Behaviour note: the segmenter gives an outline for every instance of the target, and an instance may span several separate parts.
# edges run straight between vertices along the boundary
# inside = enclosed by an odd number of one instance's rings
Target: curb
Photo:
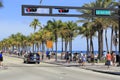
[[[104,73],[109,74],[116,75],[120,75],[120,72],[112,72],[104,71],[93,69],[88,68],[84,68],[82,69],[90,70],[96,72]]]

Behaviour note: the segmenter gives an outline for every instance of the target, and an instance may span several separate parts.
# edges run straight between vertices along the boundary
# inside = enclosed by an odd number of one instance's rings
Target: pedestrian
[[[116,58],[116,56],[114,52],[113,53],[112,51],[111,56],[112,65],[115,66]]]
[[[94,64],[94,53],[92,51],[91,56],[91,62],[93,66]]]
[[[80,66],[82,62],[82,56],[80,52],[78,55],[78,62]]]
[[[69,52],[69,57],[70,59],[68,60],[72,61],[72,54],[73,53]]]
[[[42,61],[44,58],[44,52],[43,51],[41,52],[42,56]]]
[[[96,63],[98,63],[98,53],[96,53],[94,57]]]
[[[49,60],[50,58],[50,51],[47,51],[46,54],[46,56]]]
[[[0,67],[4,66],[3,65],[2,63],[3,61],[3,56],[1,51],[0,53]]]
[[[83,54],[82,59],[82,66],[85,66],[86,58],[85,54]]]
[[[40,63],[40,59],[41,59],[40,56],[41,52],[39,50],[37,53],[37,58],[39,61],[38,63]]]
[[[69,58],[70,60],[69,53],[67,51],[65,57],[66,55],[65,59],[66,57],[66,62],[69,63],[70,62]]]
[[[107,59],[106,64],[108,67],[108,69],[111,63],[111,55],[108,51],[107,53],[106,57],[106,61]]]

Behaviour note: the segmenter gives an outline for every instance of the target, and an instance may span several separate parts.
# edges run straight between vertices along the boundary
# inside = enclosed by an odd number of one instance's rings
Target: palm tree
[[[117,31],[119,30],[118,23],[118,19],[114,19],[112,20],[111,21],[111,27],[112,25],[111,30],[111,44],[110,51],[112,51],[112,45],[114,41],[114,45],[116,48],[117,51],[117,40],[116,42],[117,38]],[[114,38],[114,34],[115,32],[115,36]],[[113,34],[113,32],[114,32],[114,33]]]
[[[60,35],[62,43],[61,51],[63,52],[63,41],[65,33],[65,28],[64,30],[65,26],[65,23],[62,23],[63,27],[61,27],[60,31]],[[62,57],[61,56],[61,58],[62,58]]]
[[[41,24],[38,19],[35,18],[32,22],[31,21],[30,27],[34,28],[34,33],[38,25],[38,27],[41,27]]]
[[[34,52],[34,48],[35,38],[35,34],[30,34],[30,37],[32,45],[32,52]]]
[[[79,27],[78,30],[79,30],[79,34],[83,36],[81,37],[86,37],[87,47],[87,56],[89,52],[89,28],[87,27],[87,23],[84,23],[82,26],[84,27]]]
[[[69,38],[68,40],[69,36],[68,30],[66,22],[62,22],[62,25],[60,29],[60,33],[59,31],[62,43],[60,44],[62,44],[61,49],[62,53],[61,54],[61,59],[63,59],[63,53],[64,51],[67,52],[67,45]],[[65,40],[65,49],[63,49],[64,44],[63,43]]]
[[[87,22],[82,25],[84,27],[80,27],[79,30],[79,34],[82,34],[84,38],[85,37],[86,37],[87,45],[87,55],[89,52],[89,38],[90,40],[90,53],[93,53],[94,55],[94,50],[93,41],[93,37],[97,35],[95,35],[96,29],[97,28],[95,28],[93,23],[91,22]]]
[[[53,35],[54,33],[55,39],[55,47],[56,49],[55,48],[56,52],[55,59],[57,62],[57,44],[58,34],[60,30],[60,28],[62,25],[62,21],[61,20],[57,20],[57,22],[54,18],[52,22],[50,19],[47,23],[48,24],[47,29],[51,31],[52,31]]]
[[[74,36],[77,36],[76,32],[77,30],[77,24],[76,23],[72,21],[68,21],[67,23],[66,21],[68,31],[69,37],[69,50],[72,54],[72,40]]]
[[[31,21],[30,27],[34,28],[34,34],[35,32],[35,31],[38,25],[38,27],[41,27],[41,24],[38,19],[35,18],[32,22]],[[34,40],[33,42],[33,53],[34,51]]]

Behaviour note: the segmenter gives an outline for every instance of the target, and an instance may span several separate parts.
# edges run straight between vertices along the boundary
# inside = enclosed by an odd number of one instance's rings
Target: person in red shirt
[[[106,56],[107,64],[108,68],[109,68],[111,61],[111,54],[108,52]]]

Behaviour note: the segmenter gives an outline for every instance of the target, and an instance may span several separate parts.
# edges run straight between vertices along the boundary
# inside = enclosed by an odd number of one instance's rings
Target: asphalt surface
[[[10,57],[5,56],[4,59],[4,64],[5,68],[1,68],[0,71],[0,80],[119,80],[120,78],[120,76],[107,74],[100,73],[87,70],[82,69],[78,67],[77,68],[75,67],[67,67],[59,65],[49,64],[45,63],[35,64],[24,64],[22,59]]]

